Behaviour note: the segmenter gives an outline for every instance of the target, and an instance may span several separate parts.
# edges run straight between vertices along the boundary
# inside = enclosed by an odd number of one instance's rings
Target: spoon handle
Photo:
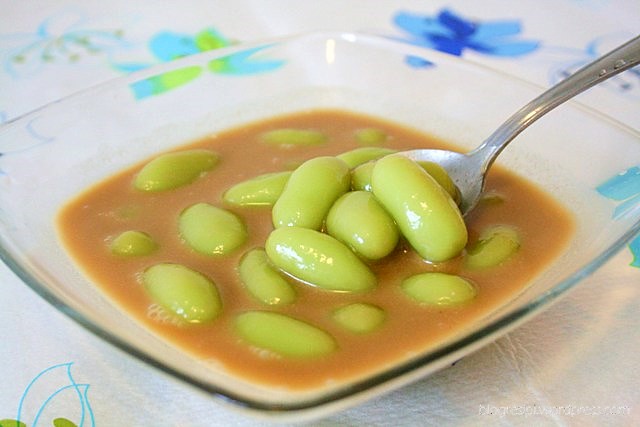
[[[640,36],[638,36],[582,68],[570,76],[555,85],[528,103],[515,113],[499,127],[478,147],[467,155],[473,157],[477,156],[482,164],[482,173],[486,172],[500,152],[520,133],[531,124],[551,110],[589,88],[617,74],[635,66],[640,62]]]

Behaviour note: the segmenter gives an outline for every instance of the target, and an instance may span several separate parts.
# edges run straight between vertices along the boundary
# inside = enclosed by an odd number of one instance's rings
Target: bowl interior
[[[362,398],[432,372],[506,331],[551,302],[619,250],[640,229],[640,204],[602,196],[602,185],[637,166],[640,150],[638,135],[574,103],[562,106],[527,130],[500,156],[498,163],[532,180],[564,204],[575,215],[576,231],[565,252],[517,298],[437,348],[348,384],[335,384],[305,392],[269,389],[229,375],[222,367],[196,360],[156,337],[122,311],[89,282],[60,245],[53,220],[61,206],[80,191],[122,169],[169,148],[179,146],[215,132],[258,119],[303,110],[325,108],[349,110],[389,119],[451,142],[464,151],[473,148],[515,110],[541,92],[538,88],[456,58],[371,36],[337,33],[308,35],[210,52],[149,69],[89,90],[13,121],[0,128],[0,256],[29,286],[78,322],[131,354],[211,394],[257,410],[304,410]]]

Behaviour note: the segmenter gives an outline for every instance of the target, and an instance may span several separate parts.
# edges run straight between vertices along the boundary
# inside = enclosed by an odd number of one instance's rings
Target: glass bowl
[[[530,179],[563,203],[574,214],[576,230],[565,251],[516,298],[436,347],[348,382],[331,383],[301,392],[255,384],[226,372],[223,367],[202,363],[153,334],[117,306],[83,275],[59,243],[54,219],[63,204],[89,186],[156,153],[244,123],[303,110],[323,108],[349,110],[380,117],[420,130],[467,150],[476,146],[513,112],[543,90],[534,86],[458,58],[372,35],[345,33],[315,33],[210,51],[157,66],[106,83],[44,107],[0,126],[0,257],[31,288],[58,309],[100,337],[151,366],[210,395],[214,401],[226,402],[255,414],[302,419],[322,416],[414,381],[448,365],[511,330],[559,298],[625,246],[640,231],[640,201],[631,188],[639,174],[640,135],[574,102],[558,108],[523,133],[496,162]]]

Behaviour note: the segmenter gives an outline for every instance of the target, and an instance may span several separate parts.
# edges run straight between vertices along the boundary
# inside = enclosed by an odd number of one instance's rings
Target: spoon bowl
[[[477,148],[465,154],[451,151],[435,149],[419,149],[402,152],[403,155],[415,161],[437,163],[445,169],[460,191],[461,198],[459,206],[461,212],[464,216],[475,207],[483,191],[487,172],[497,157],[508,144],[519,134],[538,119],[556,107],[593,86],[637,65],[640,61],[640,37],[639,35],[587,65],[538,96],[515,113],[500,126]]]

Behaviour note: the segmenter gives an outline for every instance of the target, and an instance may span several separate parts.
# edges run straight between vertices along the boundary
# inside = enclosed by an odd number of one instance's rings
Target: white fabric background
[[[109,64],[135,59],[153,62],[145,42],[161,29],[192,34],[211,26],[229,38],[241,41],[318,29],[363,30],[398,36],[405,35],[390,20],[399,9],[433,16],[445,6],[465,17],[483,21],[518,20],[524,25],[519,38],[541,40],[540,50],[519,58],[497,58],[466,50],[463,56],[548,87],[552,70],[579,57],[591,41],[601,38],[609,43],[621,42],[639,32],[640,4],[635,0],[531,0],[512,2],[507,0],[473,1],[333,1],[312,2],[286,1],[135,1],[0,1],[0,123],[82,88],[122,74]],[[626,249],[557,304],[513,332],[437,374],[394,392],[312,424],[321,426],[478,425],[640,425],[640,315],[640,269],[631,267],[632,254]],[[163,375],[98,339],[42,300],[0,262],[0,418],[15,418],[26,387],[42,370],[69,362],[76,382],[88,385],[94,424],[85,419],[85,425],[110,426],[240,426],[264,424],[211,401],[205,396]],[[82,58],[72,65],[62,60],[39,64],[16,73],[9,68],[9,55],[35,38],[44,25],[51,34],[68,30],[70,16],[79,20],[79,27],[122,31],[124,44]],[[635,88],[625,95],[598,87],[580,99],[633,128],[640,129],[640,80],[636,75]],[[72,401],[60,411],[72,420],[78,406]],[[599,413],[607,407],[628,408],[622,415]],[[535,409],[547,411],[542,415],[521,414]],[[33,410],[26,401],[22,414]],[[33,420],[26,416],[22,420],[31,427]],[[37,425],[52,425],[42,418]],[[56,378],[47,378],[53,388]]]

